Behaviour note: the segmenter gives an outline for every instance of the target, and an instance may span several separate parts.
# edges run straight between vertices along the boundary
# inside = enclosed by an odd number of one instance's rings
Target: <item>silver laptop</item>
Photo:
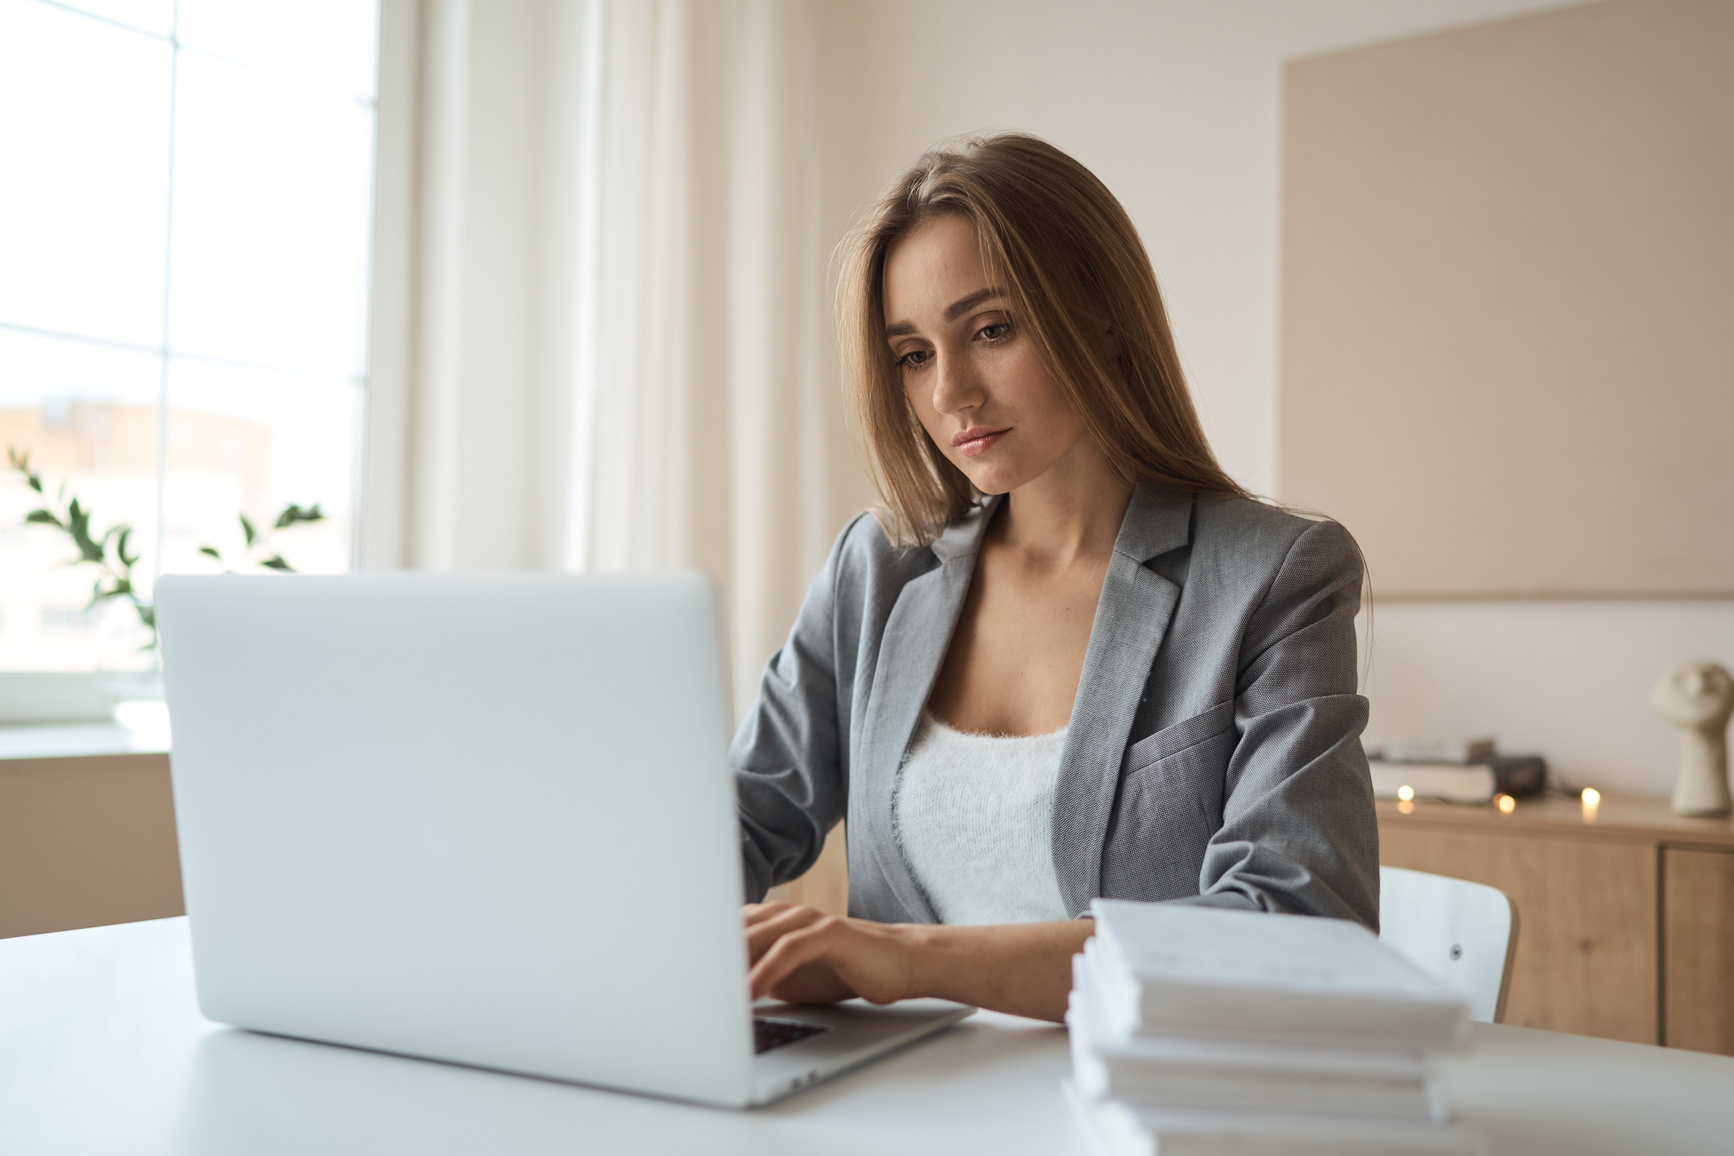
[[[726,759],[729,716],[712,590],[701,575],[553,577],[384,575],[164,577],[156,587],[173,736],[172,775],[200,1007],[212,1019],[256,1030],[727,1106],[760,1105],[943,1028],[971,1010],[935,1000],[893,1005],[749,1006],[740,904],[743,890],[734,784]]]

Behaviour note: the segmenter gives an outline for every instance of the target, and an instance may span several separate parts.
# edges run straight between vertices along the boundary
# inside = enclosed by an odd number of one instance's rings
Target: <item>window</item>
[[[278,552],[298,571],[342,571],[352,558],[365,364],[374,131],[377,3],[367,0],[0,0],[0,298],[0,446],[28,453],[53,499],[60,486],[90,512],[92,532],[129,524],[134,579],[146,599],[158,573],[247,569]],[[55,527],[22,523],[40,500],[10,468],[0,486],[0,671],[149,670],[156,661],[137,613],[121,598],[87,611],[97,573]],[[318,505],[324,520],[270,530],[281,509]],[[242,514],[270,538],[247,550]]]

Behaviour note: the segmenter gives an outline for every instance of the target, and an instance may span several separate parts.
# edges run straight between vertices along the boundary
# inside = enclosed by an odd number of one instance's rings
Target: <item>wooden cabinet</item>
[[[1662,853],[1664,886],[1662,916],[1662,1038],[1669,1046],[1734,1055],[1734,854],[1727,850],[1664,846]]]
[[[1734,1055],[1734,822],[1674,817],[1664,799],[1606,795],[1598,808],[1586,809],[1574,800],[1549,799],[1521,802],[1513,812],[1429,803],[1380,803],[1381,859],[1385,864],[1464,878],[1501,888],[1518,906],[1519,938],[1505,1023]]]
[[[90,756],[0,759],[0,938],[180,915],[184,911],[168,755],[139,753]]]

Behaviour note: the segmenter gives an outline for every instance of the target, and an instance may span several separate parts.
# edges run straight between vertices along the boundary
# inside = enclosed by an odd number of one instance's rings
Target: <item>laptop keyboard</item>
[[[794,1043],[829,1030],[829,1027],[793,1021],[754,1017],[754,1054],[762,1054],[779,1047]]]

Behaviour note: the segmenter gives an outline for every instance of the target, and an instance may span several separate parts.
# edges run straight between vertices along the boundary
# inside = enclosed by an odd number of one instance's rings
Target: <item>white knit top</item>
[[[925,712],[899,776],[893,800],[893,818],[901,848],[938,919],[949,925],[980,925],[1068,919],[1052,861],[1052,806],[1066,729],[1035,736],[997,736],[956,730]]]

